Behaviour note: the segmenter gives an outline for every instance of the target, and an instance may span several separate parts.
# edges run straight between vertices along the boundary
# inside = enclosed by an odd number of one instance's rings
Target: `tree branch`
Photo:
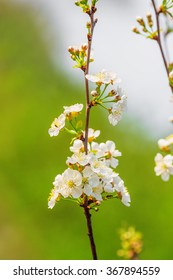
[[[165,68],[168,78],[169,80],[169,72],[168,65],[164,52],[161,39],[160,27],[159,14],[160,14],[157,10],[156,5],[154,0],[151,0],[151,2],[152,2],[155,14],[156,20],[157,29],[158,35],[156,40],[159,46],[161,54],[164,64]],[[173,87],[171,87],[171,84],[170,87],[173,94]]]

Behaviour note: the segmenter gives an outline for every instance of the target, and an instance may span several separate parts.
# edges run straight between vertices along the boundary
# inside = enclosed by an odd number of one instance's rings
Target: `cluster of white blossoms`
[[[96,90],[92,91],[91,94],[94,98],[95,103],[100,105],[106,109],[109,113],[108,118],[110,124],[114,126],[118,124],[122,117],[122,113],[127,110],[127,97],[124,93],[122,89],[118,85],[117,89],[111,90],[107,95],[103,97],[103,93],[104,93],[106,88],[110,85],[119,84],[121,81],[117,76],[115,73],[107,71],[108,70],[103,69],[102,71],[94,75],[90,75],[90,74],[86,75],[86,78],[90,81],[96,84]],[[106,104],[104,103],[111,104],[111,106],[105,108],[106,107],[102,106]],[[101,87],[103,84],[104,88],[101,92]]]
[[[58,201],[62,198],[70,198],[77,199],[80,201],[87,195],[89,199],[92,203],[99,204],[102,200],[115,197],[120,199],[125,206],[130,206],[130,196],[125,186],[124,187],[124,182],[119,176],[115,169],[118,165],[118,161],[117,157],[121,156],[121,153],[117,150],[114,141],[106,141],[106,143],[98,143],[94,141],[99,134],[100,134],[100,130],[95,131],[90,128],[88,138],[88,153],[86,154],[84,150],[84,144],[82,140],[78,139],[74,140],[73,145],[69,148],[72,153],[71,157],[68,157],[66,162],[67,168],[62,174],[57,175],[53,183],[54,187],[52,190],[49,198],[48,207],[52,209],[57,201]]]
[[[54,187],[52,190],[49,198],[48,207],[52,209],[57,201],[58,201],[62,198],[67,198],[76,200],[82,206],[87,195],[90,207],[94,207],[100,204],[101,200],[106,200],[110,198],[119,198],[125,206],[130,206],[130,196],[124,184],[124,182],[116,171],[119,162],[118,157],[122,155],[116,148],[115,143],[109,140],[104,143],[99,143],[95,141],[100,134],[100,130],[95,130],[91,128],[87,128],[87,152],[86,149],[86,145],[84,148],[85,136],[85,131],[83,131],[79,121],[76,120],[83,108],[83,104],[78,104],[78,103],[71,106],[64,106],[64,112],[59,117],[55,118],[48,131],[51,137],[53,136],[57,136],[64,127],[68,132],[76,136],[72,140],[73,145],[70,148],[72,155],[66,159],[67,168],[63,173],[57,175],[53,183]],[[96,84],[96,88],[91,93],[92,98],[89,105],[92,107],[99,105],[108,111],[108,121],[114,126],[120,121],[123,111],[125,111],[127,106],[127,97],[119,86],[106,92],[108,86],[120,82],[120,80],[115,73],[102,70],[101,72],[95,75],[86,75],[86,79]],[[72,127],[72,130],[69,130],[66,125],[67,120]],[[106,108],[105,104],[108,105]]]
[[[156,176],[161,176],[162,180],[164,181],[168,181],[170,177],[170,175],[173,175],[173,157],[171,153],[171,152],[173,145],[173,134],[170,135],[164,139],[159,139],[158,144],[159,147],[161,151],[165,153],[164,157],[161,153],[158,153],[155,158],[155,163],[156,165],[154,169],[156,174]]]

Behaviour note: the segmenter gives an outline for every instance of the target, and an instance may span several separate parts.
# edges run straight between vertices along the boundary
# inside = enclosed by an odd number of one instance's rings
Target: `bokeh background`
[[[69,153],[68,149],[70,137],[63,133],[52,139],[47,132],[53,119],[61,113],[63,105],[69,105],[79,102],[84,102],[84,90],[80,71],[72,69],[72,64],[66,50],[69,45],[79,45],[85,41],[85,24],[86,18],[74,4],[73,0],[58,1],[0,0],[0,125],[1,129],[0,146],[0,259],[91,259],[85,219],[81,208],[72,203],[65,201],[61,202],[52,210],[47,209],[47,200],[55,175],[62,172],[65,168],[65,160]],[[132,199],[131,208],[126,207],[117,200],[105,202],[101,205],[99,212],[92,214],[94,232],[99,259],[118,259],[117,251],[120,247],[118,229],[124,225],[132,225],[143,234],[144,246],[140,259],[173,259],[173,221],[172,217],[173,201],[172,179],[166,183],[154,175],[154,157],[157,151],[157,139],[165,136],[173,130],[167,120],[172,110],[172,106],[169,101],[170,93],[159,51],[154,43],[135,36],[129,29],[134,24],[136,15],[143,15],[151,8],[150,1],[127,0],[121,1],[99,1],[99,9],[98,13],[99,21],[95,31],[94,49],[96,61],[91,67],[93,72],[106,68],[117,72],[122,79],[129,101],[129,110],[117,127],[110,126],[104,113],[97,108],[91,115],[91,127],[102,131],[99,141],[114,140],[118,149],[123,153],[118,170],[128,188]]]

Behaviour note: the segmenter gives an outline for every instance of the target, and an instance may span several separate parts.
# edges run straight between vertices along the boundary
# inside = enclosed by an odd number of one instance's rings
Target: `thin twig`
[[[90,238],[90,243],[93,259],[93,260],[97,260],[97,255],[96,248],[94,240],[93,232],[92,228],[91,217],[90,211],[88,207],[88,199],[86,195],[84,207],[84,212],[87,222],[88,234],[89,240]]]
[[[86,101],[86,115],[85,130],[85,134],[84,145],[85,153],[88,154],[88,134],[89,126],[90,112],[91,106],[90,106],[89,87],[89,82],[86,78],[86,76],[89,72],[89,67],[91,52],[92,41],[94,28],[97,21],[98,20],[94,20],[94,11],[91,10],[89,14],[91,27],[91,32],[92,33],[88,34],[88,46],[87,59],[86,68],[84,74],[85,81]],[[96,246],[95,245],[92,227],[91,217],[90,210],[88,206],[88,200],[87,196],[85,196],[84,203],[83,208],[84,206],[84,213],[87,221],[88,235],[90,242],[91,251],[92,251],[93,260],[97,260]]]
[[[165,68],[165,69],[167,73],[168,76],[169,74],[169,72],[167,63],[164,53],[161,40],[160,28],[159,15],[158,11],[157,10],[156,5],[154,0],[151,0],[151,1],[153,5],[154,10],[156,19],[157,31],[158,33],[157,42],[159,46],[161,53]]]
[[[165,69],[169,80],[169,70],[168,65],[164,52],[161,39],[160,26],[159,15],[160,15],[159,11],[157,11],[156,5],[154,0],[151,0],[151,2],[152,2],[155,14],[156,20],[157,29],[158,35],[156,40],[159,46],[162,57],[164,63]],[[173,94],[173,88],[170,84],[170,87]]]
[[[90,107],[89,89],[89,82],[87,78],[85,77],[85,81],[86,99],[86,115],[85,132],[85,137],[84,144],[85,152],[87,155],[88,151],[88,135],[89,123],[90,113],[91,105]],[[91,9],[90,15],[89,13],[90,18],[91,28],[91,32],[92,33],[88,34],[88,46],[87,61],[86,68],[84,74],[86,76],[89,72],[89,67],[91,52],[92,41],[94,28],[97,21],[98,20],[94,20],[94,14]]]

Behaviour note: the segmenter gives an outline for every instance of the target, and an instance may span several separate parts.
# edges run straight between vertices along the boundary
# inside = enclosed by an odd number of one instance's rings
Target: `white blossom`
[[[158,145],[160,149],[167,149],[169,145],[169,142],[165,139],[159,139],[158,141]]]
[[[131,200],[130,195],[127,190],[126,187],[123,191],[122,193],[121,191],[121,196],[122,196],[121,200],[124,205],[126,206],[130,206],[130,204]]]
[[[97,158],[103,157],[104,156],[104,152],[100,149],[100,144],[99,144],[96,142],[92,142],[91,144],[91,148],[90,149],[92,154]]]
[[[105,193],[106,192],[111,193],[115,192],[115,189],[113,183],[113,177],[111,176],[107,176],[104,178],[102,178],[102,181]]]
[[[156,174],[156,176],[160,176],[160,174],[163,181],[168,181],[171,174],[172,176],[173,174],[173,156],[169,154],[164,157],[159,153],[158,153],[155,158],[155,161],[156,165],[154,169],[154,170]]]
[[[83,171],[83,179],[84,193],[89,196],[92,194],[93,190],[93,188],[97,187],[99,184],[99,178],[92,170],[90,166],[86,166],[84,170]]]
[[[122,117],[122,113],[127,109],[127,98],[124,94],[121,99],[121,100],[117,101],[119,102],[114,103],[110,109],[110,113],[108,117],[110,124],[114,125],[113,126],[117,125],[119,121],[120,121]]]
[[[81,196],[82,192],[82,176],[80,172],[76,170],[68,169],[63,173],[62,178],[63,176],[63,182],[65,186],[65,188],[67,188],[69,192],[69,196],[72,195],[72,197],[77,198],[79,198]]]
[[[116,175],[111,168],[110,168],[106,165],[106,161],[104,160],[100,160],[95,157],[91,157],[90,162],[91,167],[92,171],[96,173],[101,178],[112,177],[116,176]]]
[[[93,75],[87,74],[86,77],[89,81],[100,84],[114,84],[115,82],[118,83],[121,81],[117,76],[115,73],[107,71],[108,70],[103,69],[102,71],[97,74]]]
[[[122,203],[126,206],[130,206],[130,204],[131,200],[130,195],[127,190],[127,189],[124,185],[124,181],[118,176],[117,176],[113,179],[114,181],[114,188],[115,188],[117,192],[119,197],[120,197]]]
[[[82,192],[82,184],[81,186],[82,181],[82,177],[81,173],[76,170],[73,170],[69,168],[67,169],[66,169],[62,175],[57,175],[54,182],[53,183],[55,187],[61,195],[65,198],[71,196],[75,198],[79,198],[81,196]]]
[[[158,141],[158,145],[161,150],[169,150],[169,146],[173,144],[173,134],[172,134],[168,136],[164,139],[159,139]]]
[[[115,143],[112,141],[108,140],[106,143],[102,143],[100,144],[100,148],[104,153],[104,155],[106,159],[106,164],[107,162],[108,166],[114,167],[115,169],[118,164],[118,160],[114,157],[121,156],[121,152],[120,152],[117,150],[115,150]]]
[[[116,90],[116,95],[117,95],[122,98],[122,97],[125,98],[122,96],[125,96],[124,91],[119,85]]]
[[[80,153],[76,153],[71,156],[73,157],[68,157],[67,161],[66,162],[67,164],[71,163],[69,164],[74,164],[78,163],[82,166],[84,166],[88,164],[90,159],[90,155],[86,155],[86,153],[84,152],[78,152]]]
[[[77,104],[79,103],[69,106],[64,106],[64,114],[66,115],[70,115],[71,114],[75,116],[77,114],[81,111],[82,111],[83,107],[83,104]]]
[[[106,175],[109,169],[106,165],[105,162],[100,160],[95,157],[92,157],[90,161],[92,171],[96,173],[97,174],[104,176]]]
[[[103,199],[102,200],[102,195],[101,195],[103,191],[103,187],[102,184],[101,184],[97,185],[97,186],[92,188],[92,191],[91,196],[98,200],[98,201],[102,201]]]
[[[83,141],[82,141],[78,139],[77,139],[73,142],[73,146],[70,147],[70,151],[72,151],[74,153],[84,152],[84,146]]]
[[[51,137],[53,136],[57,136],[62,128],[65,126],[65,116],[66,115],[62,114],[57,118],[55,118],[51,125],[51,127],[48,131],[48,132]]]
[[[88,142],[91,142],[95,140],[100,134],[100,130],[95,130],[91,128],[89,128],[88,131]],[[84,139],[85,137],[85,130],[83,133]]]
[[[51,209],[53,208],[56,202],[56,201],[58,198],[60,194],[57,188],[55,187],[54,187],[51,192],[50,196],[48,200],[48,208]]]

